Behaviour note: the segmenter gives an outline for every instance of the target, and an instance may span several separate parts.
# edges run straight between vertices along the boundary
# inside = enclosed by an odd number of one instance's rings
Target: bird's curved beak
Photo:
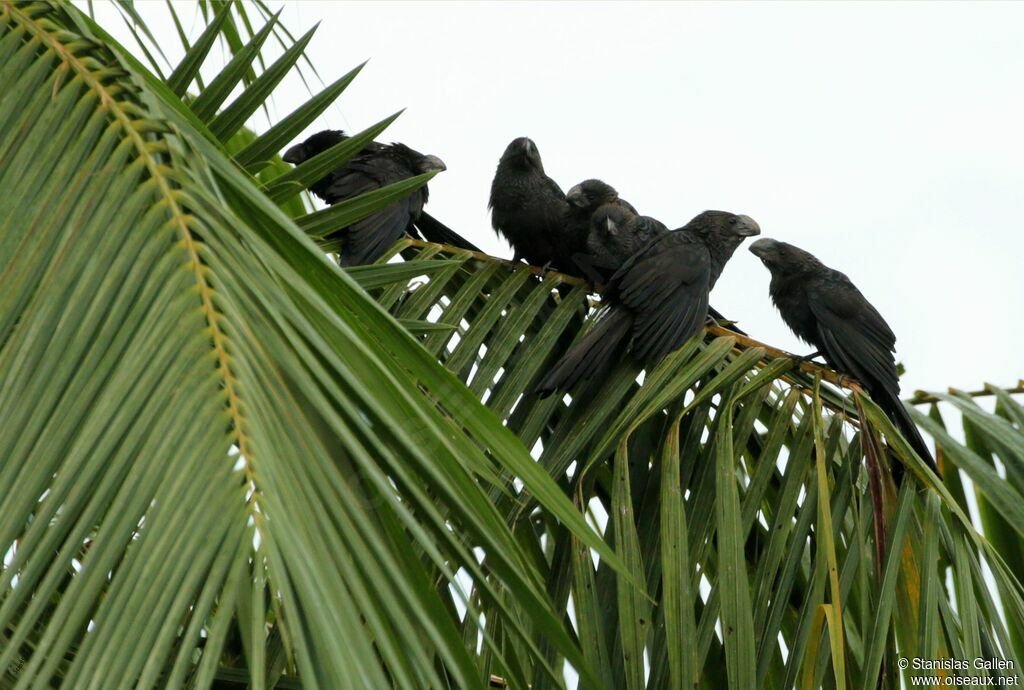
[[[575,207],[583,208],[586,204],[585,196],[580,185],[577,185],[570,189],[566,196],[566,200]]]
[[[424,159],[424,170],[428,172],[431,171],[444,171],[447,169],[445,163],[438,157],[434,155],[427,155]]]
[[[736,234],[742,237],[755,236],[760,234],[760,228],[756,221],[750,217],[745,215],[740,215],[735,230]]]
[[[295,165],[302,163],[305,159],[305,153],[303,144],[297,144],[287,150],[282,157],[282,161]]]
[[[763,259],[767,257],[771,252],[777,242],[769,238],[762,238],[752,243],[749,247],[749,251],[755,255]]]

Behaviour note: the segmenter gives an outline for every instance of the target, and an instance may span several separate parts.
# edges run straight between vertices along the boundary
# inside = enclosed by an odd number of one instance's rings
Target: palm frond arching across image
[[[1018,385],[922,394],[901,402],[889,324],[845,276],[813,259],[812,278],[787,264],[786,245],[738,210],[705,212],[675,230],[638,211],[606,183],[590,179],[565,193],[546,172],[534,141],[517,139],[504,154],[491,198],[494,223],[529,265],[479,251],[480,228],[453,227],[430,204],[445,152],[380,140],[397,115],[359,131],[307,135],[360,74],[361,66],[336,76],[307,58],[314,31],[297,36],[263,3],[197,3],[198,30],[177,6],[114,5],[138,46],[130,49],[86,6],[4,0],[0,14],[0,181],[4,190],[0,225],[0,678],[11,688],[852,688],[901,687],[905,659],[991,659],[989,667],[938,665],[937,676],[1017,681],[1023,644],[1024,414]],[[750,248],[773,274],[772,298],[797,334],[821,351],[823,363],[765,344],[710,307],[712,289],[733,255]],[[280,118],[271,99],[287,74],[334,80]],[[158,10],[181,38],[180,52],[158,44],[150,16]],[[813,322],[786,311],[792,301],[812,302]],[[809,299],[793,286],[828,279]]]

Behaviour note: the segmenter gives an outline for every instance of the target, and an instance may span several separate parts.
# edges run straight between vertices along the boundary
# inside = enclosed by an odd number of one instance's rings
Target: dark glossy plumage
[[[568,205],[565,195],[557,183],[545,174],[539,152],[533,141],[524,136],[511,142],[501,156],[492,184],[489,202],[493,229],[508,240],[514,251],[513,262],[524,259],[532,265],[552,267],[559,270],[575,273],[571,257],[580,250],[582,239],[571,234],[567,228]]]
[[[339,257],[339,265],[350,266],[371,263],[382,256],[392,244],[407,233],[418,237],[417,229],[429,241],[451,244],[476,251],[476,247],[434,219],[423,213],[429,193],[426,185],[406,197],[338,232],[345,237]],[[310,191],[327,203],[331,205],[426,172],[445,169],[443,162],[435,156],[424,155],[400,143],[390,145],[371,142],[355,157],[311,186]],[[297,165],[343,141],[347,136],[341,130],[325,130],[290,148],[283,156],[284,161]]]
[[[815,347],[836,371],[852,377],[865,387],[873,399],[889,416],[918,454],[935,469],[935,464],[930,451],[899,398],[900,387],[894,355],[896,338],[891,328],[845,274],[826,266],[811,254],[790,244],[765,238],[751,244],[750,251],[760,258],[771,273],[770,296],[783,319],[799,338]]]
[[[725,265],[744,238],[759,233],[759,227],[751,218],[720,211],[706,211],[693,219],[684,227],[658,236],[626,261],[610,280],[604,294],[608,307],[591,330],[565,354],[535,390],[543,396],[557,390],[571,390],[582,380],[591,378],[605,371],[623,351],[627,351],[644,366],[651,368],[702,330],[707,318],[709,293],[717,281]]]

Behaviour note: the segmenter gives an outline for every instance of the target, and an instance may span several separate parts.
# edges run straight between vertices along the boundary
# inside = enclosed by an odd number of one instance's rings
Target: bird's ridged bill
[[[759,235],[761,230],[757,222],[749,216],[743,215],[739,215],[736,230],[736,234],[745,237]]]
[[[749,247],[749,251],[757,256],[762,257],[771,252],[777,244],[777,241],[770,238],[762,238],[752,243]]]
[[[442,159],[435,155],[427,155],[424,159],[426,164],[424,169],[431,170],[436,170],[443,171],[447,170],[446,165]]]
[[[288,149],[282,157],[282,161],[295,165],[302,163],[305,157],[304,145],[300,143],[295,145]]]

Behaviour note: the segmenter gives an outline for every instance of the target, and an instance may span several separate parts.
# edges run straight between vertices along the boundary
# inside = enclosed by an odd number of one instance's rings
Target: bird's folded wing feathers
[[[344,245],[340,257],[341,264],[346,266],[359,265],[371,262],[381,255],[404,234],[409,223],[411,211],[410,206],[412,202],[410,198],[405,198],[351,225],[345,235]]]
[[[327,201],[333,204],[411,177],[416,173],[399,162],[382,155],[369,155],[361,154],[333,173],[334,177],[326,191]]]
[[[334,204],[379,189],[382,185],[380,181],[362,171],[345,168],[333,173],[333,179],[322,195],[324,199],[329,204]]]
[[[809,306],[816,319],[819,338],[827,358],[833,360],[837,368],[847,372],[869,387],[879,386],[895,395],[899,390],[898,377],[893,355],[895,336],[880,315],[852,285],[826,284],[809,292]]]
[[[615,298],[636,313],[650,308],[681,288],[696,286],[706,288],[710,273],[710,257],[706,248],[698,242],[692,242],[673,234],[659,238],[628,259],[612,279],[610,286],[614,288]]]
[[[668,237],[677,241],[652,243],[646,250],[630,259],[627,267],[617,273],[615,280],[616,300],[635,314],[633,352],[644,362],[653,363],[680,346],[703,327],[707,312],[710,275],[710,257],[706,248],[697,242],[685,242],[676,237]]]
[[[708,295],[707,290],[693,292],[689,290],[674,297],[653,315],[643,319],[635,320],[633,353],[647,365],[654,365],[699,332],[705,323],[708,309]]]

